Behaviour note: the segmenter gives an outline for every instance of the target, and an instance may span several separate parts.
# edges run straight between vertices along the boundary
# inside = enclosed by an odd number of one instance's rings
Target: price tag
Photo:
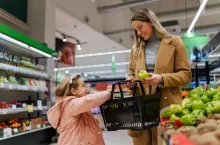
[[[33,105],[27,105],[28,112],[33,112]]]
[[[6,132],[7,136],[11,136],[12,134],[12,129],[11,128],[7,128],[7,132],[6,130],[7,134]]]
[[[37,100],[38,109],[41,110],[42,110],[42,100]]]
[[[18,133],[18,129],[16,128],[14,128],[13,131],[14,133]]]
[[[16,109],[17,108],[16,105],[12,105],[12,109]]]
[[[3,116],[4,115],[7,114],[7,111],[2,111]]]
[[[11,85],[9,85],[9,89],[13,89],[13,86]]]
[[[33,91],[37,91],[37,88],[35,87],[33,87]]]
[[[38,129],[41,128],[41,124],[37,124],[37,127]]]

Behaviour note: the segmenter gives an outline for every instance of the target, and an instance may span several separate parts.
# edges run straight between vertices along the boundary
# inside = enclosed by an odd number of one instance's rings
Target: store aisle
[[[121,130],[119,131],[103,131],[103,134],[105,142],[106,145],[132,145],[132,141],[130,137],[128,137],[126,132],[125,130]],[[53,145],[58,145],[56,144],[50,144]]]

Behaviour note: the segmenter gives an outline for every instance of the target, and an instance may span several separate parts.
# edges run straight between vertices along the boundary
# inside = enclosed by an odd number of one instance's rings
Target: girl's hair
[[[150,10],[146,8],[144,8],[142,9],[136,13],[135,13],[131,19],[131,22],[136,20],[139,21],[146,22],[150,22],[152,23],[153,31],[153,32],[159,40],[160,39],[171,37],[171,33],[170,35],[163,27],[156,16],[155,13]],[[144,45],[144,39],[142,37],[138,36],[137,32],[138,31],[134,30],[134,43],[135,47],[140,47],[138,46]]]
[[[69,76],[65,76],[67,77],[65,78],[56,86],[55,93],[56,97],[71,96],[73,95],[71,91],[72,88],[78,89],[77,88],[79,85],[78,81],[80,77],[81,79],[80,75],[67,75]]]

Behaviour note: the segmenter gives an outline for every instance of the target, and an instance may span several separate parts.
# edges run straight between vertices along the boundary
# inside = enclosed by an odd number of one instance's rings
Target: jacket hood
[[[54,106],[47,111],[47,117],[49,122],[52,126],[52,127],[56,129],[59,125],[61,116],[63,113],[65,107],[67,103],[68,103],[73,99],[75,99],[75,97],[71,96],[72,97],[68,96],[70,97],[64,97],[58,101],[57,102]]]

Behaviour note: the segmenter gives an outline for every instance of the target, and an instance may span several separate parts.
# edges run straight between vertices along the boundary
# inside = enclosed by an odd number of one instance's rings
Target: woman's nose
[[[139,30],[138,31],[137,29],[137,33],[140,37],[141,33]]]

